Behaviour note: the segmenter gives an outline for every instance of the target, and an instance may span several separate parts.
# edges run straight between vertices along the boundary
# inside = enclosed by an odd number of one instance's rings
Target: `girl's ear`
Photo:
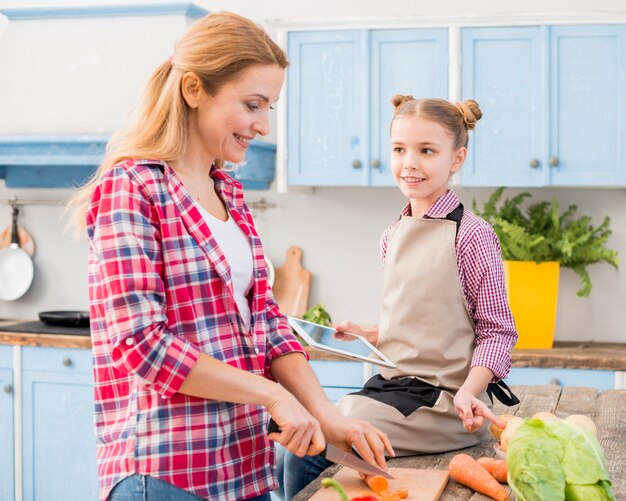
[[[467,152],[467,147],[460,147],[456,152],[453,158],[453,161],[450,172],[453,174],[458,172],[462,166],[466,158]]]
[[[199,77],[194,72],[187,72],[182,76],[181,83],[181,89],[183,97],[190,108],[197,108],[201,97],[202,89],[202,84]]]

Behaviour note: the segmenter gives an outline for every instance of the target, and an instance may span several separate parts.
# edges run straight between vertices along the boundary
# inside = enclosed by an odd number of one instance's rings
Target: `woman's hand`
[[[493,422],[497,426],[501,428],[505,428],[505,423],[498,418],[488,407],[485,403],[474,395],[471,391],[461,388],[456,394],[453,402],[465,429],[470,432],[474,432],[485,424],[486,420]]]
[[[361,420],[347,418],[334,411],[331,415],[325,417],[321,424],[324,435],[327,441],[347,451],[352,451],[353,447],[364,460],[373,465],[386,469],[386,465],[385,454],[392,457],[395,455],[392,447],[386,434],[382,432],[369,423]]]
[[[338,339],[344,341],[353,341],[354,337],[344,334],[344,332],[359,335],[363,337],[373,345],[376,346],[378,335],[378,329],[374,326],[362,327],[349,321],[343,321],[335,327],[337,332],[333,335],[335,339]]]
[[[293,395],[285,390],[282,390],[279,396],[267,406],[269,413],[280,429],[279,433],[269,433],[269,438],[281,444],[291,452],[299,457],[306,455],[316,455],[323,451],[326,445],[319,423],[297,400]]]

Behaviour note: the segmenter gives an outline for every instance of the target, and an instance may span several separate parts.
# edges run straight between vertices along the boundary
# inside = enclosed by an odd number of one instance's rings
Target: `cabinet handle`
[[[552,378],[549,383],[550,384],[561,386],[563,386],[562,385],[559,379],[555,378]]]
[[[68,367],[72,365],[72,360],[70,358],[66,358],[62,360],[62,364],[66,367]]]
[[[4,393],[9,394],[10,394],[13,392],[13,388],[11,384],[5,384],[3,388]]]
[[[558,157],[550,157],[549,159],[549,163],[551,167],[556,167],[559,165],[559,161]]]
[[[356,169],[361,168],[362,164],[362,162],[360,160],[356,159],[352,161],[352,167]]]
[[[371,167],[377,169],[379,168],[381,164],[380,160],[376,159],[373,159],[371,162]]]
[[[532,158],[534,159],[531,159],[530,164],[529,162],[530,167],[534,168],[538,168],[540,164],[540,163],[536,158]]]

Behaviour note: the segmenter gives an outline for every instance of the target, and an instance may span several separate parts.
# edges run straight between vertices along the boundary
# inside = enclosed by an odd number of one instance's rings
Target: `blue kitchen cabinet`
[[[363,364],[359,362],[344,361],[333,361],[311,360],[310,364],[330,401],[335,402],[344,395],[360,390],[363,386],[364,380]]]
[[[94,410],[91,350],[26,347],[22,351],[23,459],[23,473],[24,485],[23,496],[24,500],[57,499],[83,501],[98,498],[98,483],[96,461],[96,440],[94,430]]]
[[[596,185],[603,186],[626,186],[626,61],[626,25],[595,25],[591,26],[554,26],[550,28],[550,137],[548,157],[550,184],[560,186]]]
[[[474,98],[480,105],[484,115],[470,144],[469,154],[461,174],[461,184],[468,186],[498,186],[521,187],[556,186],[626,186],[626,126],[623,119],[626,112],[626,25],[599,25],[589,26],[571,25],[565,26],[470,28],[462,30],[462,63],[461,86],[463,99]]]
[[[569,386],[592,387],[601,390],[615,389],[615,372],[610,370],[595,370],[560,368],[513,367],[505,381],[509,385],[536,385],[557,384],[564,387]]]
[[[0,389],[1,387],[0,397],[0,499],[5,500],[11,500],[15,498],[14,493],[15,489],[14,482],[14,428],[13,424],[14,400],[14,388],[12,362],[12,356],[13,350],[12,346],[0,346]]]
[[[328,186],[394,186],[394,182],[389,167],[389,127],[393,111],[390,101],[394,94],[408,94],[418,97],[446,97],[448,68],[447,55],[447,29],[392,30],[348,30],[296,32],[289,33],[289,58],[291,63],[288,74],[287,150],[287,172],[289,185]]]
[[[540,186],[544,183],[540,161],[543,157],[544,117],[545,110],[541,98],[542,91],[541,72],[541,31],[539,27],[521,28],[499,28],[470,28],[462,30],[462,63],[461,86],[463,99],[475,99],[480,105],[483,116],[479,122],[475,134],[471,132],[467,158],[461,172],[461,183],[468,186]]]

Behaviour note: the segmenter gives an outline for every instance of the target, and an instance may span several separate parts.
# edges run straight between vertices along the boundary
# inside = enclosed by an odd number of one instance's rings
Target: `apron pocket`
[[[427,407],[432,408],[438,401],[441,394],[442,390],[430,384],[415,378],[410,377],[398,379],[385,380],[382,376],[378,374],[369,379],[365,384],[362,390],[350,394],[365,396],[386,404],[396,409],[406,417],[421,407]]]

